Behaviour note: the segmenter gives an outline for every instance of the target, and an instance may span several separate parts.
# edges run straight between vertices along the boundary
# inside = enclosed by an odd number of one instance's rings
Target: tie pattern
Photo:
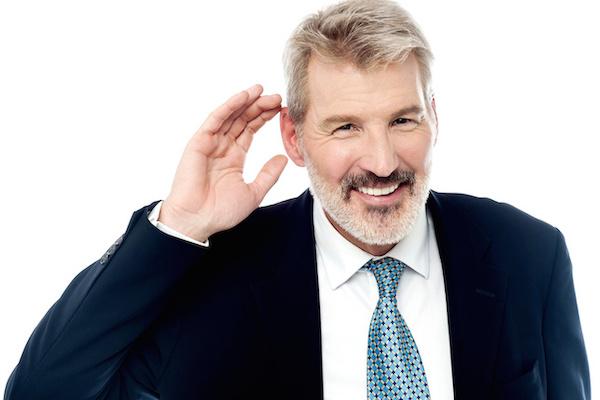
[[[397,306],[396,293],[400,277],[406,266],[400,261],[390,257],[385,257],[378,260],[371,259],[364,267],[373,273],[377,281],[379,293],[379,299],[370,324],[369,335],[367,369],[367,388],[368,400],[419,400],[430,399],[429,389],[425,373],[416,344],[408,327],[399,312]]]

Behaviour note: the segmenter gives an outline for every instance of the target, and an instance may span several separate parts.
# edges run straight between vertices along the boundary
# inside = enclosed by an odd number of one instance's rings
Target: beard
[[[315,166],[305,152],[304,159],[309,177],[311,194],[319,200],[324,210],[342,229],[361,242],[370,245],[385,245],[396,244],[409,234],[426,202],[429,194],[430,173],[426,173],[422,178],[418,178],[414,172],[409,170],[396,170],[387,177],[380,177],[369,171],[364,174],[358,175],[346,174],[339,185],[330,184],[320,175]],[[407,195],[403,196],[397,203],[389,206],[378,206],[366,205],[359,199],[352,199],[351,191],[363,186],[372,186],[377,183],[389,185],[403,184],[408,186]]]

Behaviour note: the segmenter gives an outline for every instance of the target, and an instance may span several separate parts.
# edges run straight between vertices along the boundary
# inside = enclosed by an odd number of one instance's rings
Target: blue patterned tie
[[[417,347],[408,327],[399,312],[397,306],[396,293],[400,276],[406,265],[400,261],[390,257],[385,257],[378,260],[371,259],[364,267],[375,275],[379,291],[379,299],[370,324],[368,351],[368,367],[367,371],[368,385],[367,391],[369,400],[403,400],[430,399],[430,394],[425,373]]]

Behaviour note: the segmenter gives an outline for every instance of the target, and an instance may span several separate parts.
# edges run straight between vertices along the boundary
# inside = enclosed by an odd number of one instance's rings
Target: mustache
[[[384,184],[389,186],[397,184],[408,184],[412,188],[416,182],[415,171],[397,169],[386,177],[381,177],[370,171],[366,171],[364,174],[358,175],[347,175],[342,180],[342,192],[346,200],[349,200],[351,190],[355,190],[359,187],[366,186],[373,186],[377,184]]]

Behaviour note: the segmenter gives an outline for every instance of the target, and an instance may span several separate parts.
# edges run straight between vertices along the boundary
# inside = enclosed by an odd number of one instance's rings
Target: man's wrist
[[[178,214],[171,209],[168,204],[163,201],[157,217],[157,222],[175,231],[199,242],[206,242],[210,234],[207,232],[194,225],[190,224],[190,220],[185,218],[181,218]]]
[[[185,234],[182,232],[166,224],[162,220],[160,221],[158,220],[164,201],[160,200],[155,206],[148,215],[149,222],[153,224],[156,228],[165,233],[172,236],[203,246],[208,247],[209,245],[209,240],[198,240],[195,238]]]

